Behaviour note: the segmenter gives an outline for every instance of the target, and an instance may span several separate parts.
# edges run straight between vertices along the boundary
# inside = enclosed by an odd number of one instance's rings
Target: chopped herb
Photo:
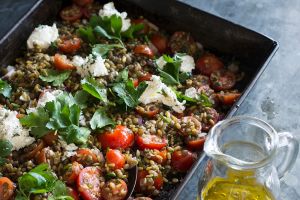
[[[4,97],[9,98],[11,95],[12,88],[7,82],[2,80],[1,78],[0,80],[0,95],[1,93]]]
[[[100,129],[108,125],[115,125],[115,122],[107,115],[106,110],[105,108],[101,108],[97,109],[92,118],[90,121],[91,128],[94,130],[96,129]]]
[[[119,44],[98,44],[94,45],[94,46],[92,50],[92,54],[96,56],[100,56],[99,55],[103,58],[106,58],[107,53],[113,49],[116,48],[121,48],[123,47]]]
[[[7,159],[7,158],[10,154],[12,151],[13,146],[12,145],[8,140],[0,140],[0,166],[1,166],[6,163]]]
[[[95,44],[97,41],[96,36],[95,36],[93,31],[94,31],[92,27],[88,26],[84,27],[80,27],[78,30],[77,28],[77,34],[83,39],[87,41],[92,44]]]
[[[107,94],[107,92],[104,86],[98,83],[95,79],[91,78],[86,78],[82,80],[81,83],[83,90],[87,92],[88,93],[101,101],[105,102],[103,103],[108,103]]]
[[[87,92],[83,90],[80,90],[76,92],[74,96],[74,98],[76,102],[76,104],[80,106],[80,108],[86,108],[87,106],[87,102],[89,98],[89,96]]]
[[[204,107],[212,107],[213,105],[212,101],[209,98],[206,94],[202,93],[197,96],[197,98],[192,98],[185,95],[178,91],[174,90],[173,90],[175,93],[178,99],[182,101],[184,100],[188,103],[193,104],[200,104]]]
[[[129,29],[122,33],[122,37],[130,38],[131,39],[135,38],[135,34],[141,30],[145,29],[144,28],[144,24],[132,24],[129,28]]]
[[[63,71],[54,70],[52,69],[48,69],[46,70],[47,76],[44,76],[40,75],[39,78],[44,81],[47,82],[52,82],[53,86],[57,86],[62,85],[65,80],[70,76],[71,72],[72,71],[67,70]]]

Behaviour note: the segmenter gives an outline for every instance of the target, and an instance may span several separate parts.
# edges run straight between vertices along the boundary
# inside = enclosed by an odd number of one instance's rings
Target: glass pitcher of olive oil
[[[205,200],[274,200],[278,197],[280,190],[280,179],[292,168],[297,156],[299,148],[299,144],[290,133],[285,132],[277,133],[274,128],[265,122],[256,118],[244,116],[238,116],[217,123],[211,130],[205,143],[204,150],[209,157],[203,177],[199,182],[199,192],[198,199]]]

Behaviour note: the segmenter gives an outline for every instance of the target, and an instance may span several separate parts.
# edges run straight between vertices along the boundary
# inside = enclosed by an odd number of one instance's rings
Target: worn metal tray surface
[[[227,118],[234,114],[266,67],[268,62],[276,51],[278,46],[275,41],[263,35],[200,10],[180,2],[173,0],[123,0],[121,1],[115,1],[116,7],[122,10],[126,10],[130,16],[140,16],[142,15],[162,28],[170,32],[181,30],[188,32],[207,49],[213,52],[226,57],[233,57],[241,63],[241,69],[246,74],[244,80],[238,84],[238,89],[244,93],[227,114]],[[21,19],[0,41],[0,66],[7,66],[26,48],[25,42],[32,30],[39,24],[51,24],[56,17],[61,5],[61,1],[49,0],[38,0],[35,4]],[[205,159],[204,155],[200,155],[194,165],[185,177],[177,187],[169,188],[162,192],[157,199],[181,199],[180,194],[187,185],[188,181],[193,175],[199,166],[204,166]],[[100,1],[104,3],[107,1]]]

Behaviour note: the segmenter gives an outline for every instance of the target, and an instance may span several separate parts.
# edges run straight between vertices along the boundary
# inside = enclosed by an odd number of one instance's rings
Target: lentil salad
[[[169,184],[179,183],[181,175],[191,167],[197,156],[195,152],[201,151],[207,131],[217,122],[226,110],[240,95],[233,87],[240,77],[240,73],[234,64],[228,63],[203,49],[192,37],[189,33],[178,31],[170,36],[145,19],[131,19],[130,25],[124,13],[117,13],[110,4],[109,9],[95,3],[74,0],[74,5],[64,8],[60,13],[62,20],[52,26],[53,30],[57,27],[59,35],[49,44],[32,42],[32,47],[27,43],[28,49],[23,57],[16,60],[15,69],[7,73],[2,82],[9,85],[5,92],[1,92],[2,111],[18,117],[23,128],[28,130],[29,145],[19,147],[13,143],[12,153],[3,156],[5,163],[0,169],[2,176],[0,183],[5,198],[46,199],[55,198],[57,187],[73,189],[71,193],[62,192],[59,196],[87,199],[123,199],[126,194],[127,169],[137,164],[139,169],[135,197],[144,196],[154,197]],[[48,172],[54,173],[52,186],[39,193],[27,191],[21,181],[33,172],[42,174]],[[127,28],[122,32],[123,24],[127,24]],[[86,188],[86,184],[93,184],[92,188]],[[122,26],[114,26],[117,22]]]

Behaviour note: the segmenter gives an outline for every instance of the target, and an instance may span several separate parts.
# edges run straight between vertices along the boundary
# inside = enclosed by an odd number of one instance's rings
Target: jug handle
[[[276,166],[279,177],[281,181],[282,179],[285,175],[287,173],[291,170],[296,161],[299,149],[299,142],[295,139],[291,133],[287,132],[282,132],[278,133],[278,137],[279,136],[277,152],[275,160],[277,161]],[[278,158],[279,153],[283,155],[279,156],[280,160]]]

